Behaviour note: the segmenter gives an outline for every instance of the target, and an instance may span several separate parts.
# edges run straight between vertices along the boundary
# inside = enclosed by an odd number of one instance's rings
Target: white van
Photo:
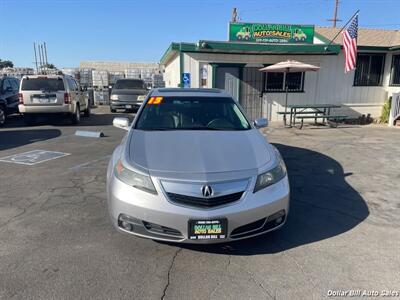
[[[87,92],[84,92],[73,77],[66,75],[29,75],[23,77],[20,84],[19,93],[19,112],[23,114],[25,122],[29,124],[33,122],[36,116],[46,114],[57,114],[64,115],[70,118],[73,124],[79,123],[81,111],[86,116],[90,116],[90,105]]]

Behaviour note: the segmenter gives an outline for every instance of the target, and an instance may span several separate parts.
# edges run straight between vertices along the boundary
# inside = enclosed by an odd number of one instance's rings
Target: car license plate
[[[226,238],[227,230],[227,219],[218,219],[214,220],[189,220],[189,240],[201,240],[218,239],[222,239]]]
[[[34,103],[51,103],[56,102],[56,97],[52,95],[37,95],[32,98],[32,99]]]
[[[126,105],[125,107],[128,109],[132,108],[132,105]]]

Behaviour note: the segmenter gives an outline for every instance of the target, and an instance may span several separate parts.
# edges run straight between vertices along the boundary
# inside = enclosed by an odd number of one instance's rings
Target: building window
[[[357,57],[356,67],[354,81],[354,86],[378,86],[382,84],[382,79],[383,75],[384,67],[385,54],[358,54]]]
[[[400,84],[400,55],[393,55],[392,60],[391,75],[391,79],[390,84],[395,86],[399,86]]]
[[[287,83],[289,92],[303,92],[304,82],[304,72],[288,73],[279,73],[267,72],[265,78],[265,92],[285,92],[286,90],[285,88]]]

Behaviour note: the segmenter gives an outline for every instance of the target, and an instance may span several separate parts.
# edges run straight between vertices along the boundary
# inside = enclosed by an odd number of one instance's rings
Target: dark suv
[[[19,100],[18,96],[19,84],[19,79],[12,77],[0,77],[0,126],[4,125],[7,115],[18,112],[18,104]]]
[[[144,81],[140,79],[120,79],[116,81],[111,92],[110,99],[110,111],[115,113],[117,109],[131,110],[138,109],[142,105],[144,97],[147,93],[147,90]]]

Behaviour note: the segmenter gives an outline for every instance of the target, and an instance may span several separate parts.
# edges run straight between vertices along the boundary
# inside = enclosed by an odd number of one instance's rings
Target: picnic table
[[[296,119],[301,120],[300,130],[303,126],[304,119],[314,119],[315,123],[317,123],[317,119],[322,119],[322,123],[325,124],[326,121],[330,120],[337,121],[335,122],[348,118],[344,115],[331,115],[331,109],[336,108],[340,108],[342,105],[332,104],[295,104],[293,105],[288,105],[289,111],[287,112],[278,112],[278,114],[285,114],[284,121],[286,126],[287,123],[286,115],[289,115],[289,127],[293,127],[296,123]]]

